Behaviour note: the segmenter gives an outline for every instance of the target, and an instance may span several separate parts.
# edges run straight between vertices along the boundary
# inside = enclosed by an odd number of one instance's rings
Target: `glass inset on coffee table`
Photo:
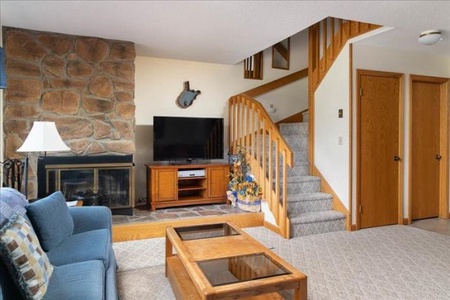
[[[216,286],[233,283],[272,277],[280,275],[291,274],[289,271],[264,253],[257,253],[253,254],[229,257],[202,261],[197,262],[199,266],[212,286]]]
[[[216,224],[196,225],[192,226],[180,227],[175,228],[175,230],[180,237],[183,241],[190,240],[201,239],[219,237],[236,235],[240,234],[230,226],[226,223],[218,223]]]

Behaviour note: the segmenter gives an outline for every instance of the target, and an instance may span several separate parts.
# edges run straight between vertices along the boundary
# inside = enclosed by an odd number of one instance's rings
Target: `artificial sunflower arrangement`
[[[256,182],[254,177],[250,173],[250,166],[246,158],[246,151],[244,147],[237,146],[237,154],[232,155],[233,159],[233,162],[230,169],[230,181],[228,185],[228,190],[232,192],[237,199],[242,201],[244,200],[253,202],[261,199],[262,193],[262,189],[260,185]]]

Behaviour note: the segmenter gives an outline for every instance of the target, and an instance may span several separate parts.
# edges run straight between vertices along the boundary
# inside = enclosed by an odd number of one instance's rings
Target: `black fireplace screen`
[[[103,168],[57,169],[47,169],[48,179],[48,192],[49,194],[60,189],[65,196],[67,201],[88,200],[84,205],[105,205],[111,208],[126,207],[130,207],[130,190],[131,168],[127,167],[120,167],[116,168]]]
[[[45,194],[48,195],[55,191],[61,191],[65,196],[67,201],[84,201],[84,205],[105,205],[112,209],[116,208],[120,209],[134,207],[134,197],[133,188],[134,174],[133,163],[98,163],[81,164],[72,163],[66,164],[45,164]],[[42,182],[38,183],[40,190],[42,187]]]
[[[95,189],[94,175],[95,171],[94,169],[77,169],[73,170],[60,170],[60,180],[61,190],[65,196],[67,200],[72,201],[76,200],[75,198],[79,193],[84,192],[89,190],[93,191],[97,189]],[[52,170],[48,173],[57,173],[57,170]],[[53,176],[55,177],[55,184],[58,181],[57,176]]]

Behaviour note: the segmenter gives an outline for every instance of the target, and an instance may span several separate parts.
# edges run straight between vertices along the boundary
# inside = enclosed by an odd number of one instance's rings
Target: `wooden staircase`
[[[283,78],[230,98],[229,103],[229,142],[231,151],[238,146],[242,146],[246,148],[252,172],[263,189],[264,198],[275,219],[277,226],[276,230],[286,238],[292,237],[292,226],[287,207],[297,205],[288,203],[289,184],[291,173],[290,169],[294,167],[294,156],[291,148],[281,133],[277,124],[274,124],[261,104],[252,98],[276,88],[283,86],[287,82],[291,82],[305,76],[306,71],[308,72],[309,86],[309,118],[308,151],[308,155],[310,174],[313,174],[314,166],[313,148],[314,142],[314,93],[337,57],[349,39],[350,39],[378,28],[381,26],[364,23],[333,18],[327,18],[309,28],[309,53],[308,68]],[[314,197],[324,196],[318,191],[313,191],[319,193]],[[300,200],[303,196],[297,196]],[[318,232],[313,229],[314,233]]]

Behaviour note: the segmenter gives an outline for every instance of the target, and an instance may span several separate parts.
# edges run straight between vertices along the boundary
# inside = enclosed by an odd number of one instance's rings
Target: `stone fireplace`
[[[109,155],[96,157],[92,156],[85,157],[65,156],[46,156],[38,159],[38,199],[57,191],[61,191],[64,195],[67,201],[83,201],[85,205],[101,205],[108,206],[111,210],[113,214],[126,214],[131,215],[134,204],[134,169],[133,158],[131,155],[119,156],[114,156]]]
[[[132,42],[37,31],[17,28],[3,27],[3,44],[5,51],[8,86],[4,93],[3,110],[3,118],[5,158],[20,159],[25,155],[16,151],[22,144],[32,127],[34,121],[54,121],[62,138],[70,148],[73,156],[87,158],[93,156],[98,157],[108,155],[135,155],[135,112],[134,95],[135,65],[135,46]],[[28,196],[35,199],[38,195],[37,176],[38,160],[36,154],[30,154]],[[68,155],[65,153],[52,153],[52,155]]]

